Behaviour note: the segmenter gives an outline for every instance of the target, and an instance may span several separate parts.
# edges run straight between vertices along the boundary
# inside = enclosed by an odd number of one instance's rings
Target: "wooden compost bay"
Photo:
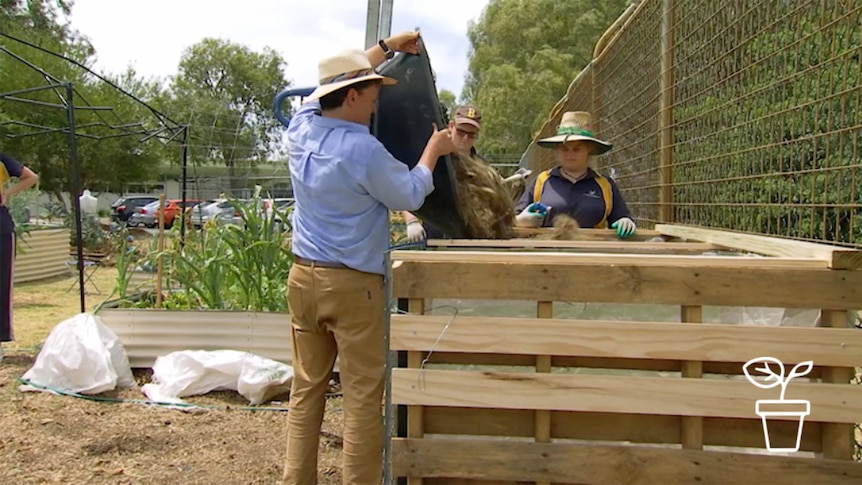
[[[399,436],[391,419],[386,462],[392,478],[409,477],[409,483],[518,483],[637,484],[680,483],[862,483],[862,463],[854,462],[854,423],[862,422],[862,388],[851,380],[862,361],[862,332],[849,321],[862,306],[862,252],[850,249],[682,226],[660,225],[653,231],[640,231],[634,240],[620,241],[606,230],[582,230],[578,241],[548,241],[540,229],[515,240],[431,241],[427,250],[396,251],[391,254],[392,298],[409,298],[409,313],[390,316],[390,350],[407,353],[406,365],[391,369],[388,382],[392,406],[406,406],[406,436]],[[787,374],[798,362],[813,361],[813,371],[788,383],[785,401],[809,401],[808,414],[767,414],[766,429],[756,407],[757,400],[780,400],[782,388],[760,389],[745,377],[742,366],[751,359],[769,356],[782,362]],[[820,309],[816,326],[800,327],[702,323],[705,306]],[[679,321],[556,319],[561,302],[671,304],[679,308]],[[535,302],[535,318],[425,313],[431,299],[529,300]],[[799,452],[767,451],[765,430],[773,447],[792,448],[798,439]],[[765,257],[722,257],[722,251],[754,253]],[[667,242],[649,242],[662,235]]]

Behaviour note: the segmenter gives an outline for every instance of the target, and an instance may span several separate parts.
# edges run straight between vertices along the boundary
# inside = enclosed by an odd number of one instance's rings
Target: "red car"
[[[158,207],[159,203],[157,201],[142,207],[138,208],[129,220],[129,226],[136,226],[141,225],[152,228],[158,227],[158,222],[159,214]],[[165,199],[164,220],[164,224],[166,228],[170,228],[181,211],[182,203],[182,199]],[[185,207],[190,210],[202,201],[195,199],[187,199]]]

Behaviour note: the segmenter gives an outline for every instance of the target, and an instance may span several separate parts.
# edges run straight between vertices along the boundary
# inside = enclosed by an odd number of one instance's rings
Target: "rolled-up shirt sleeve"
[[[396,159],[381,144],[374,147],[370,154],[364,179],[361,183],[371,196],[383,203],[389,209],[395,211],[405,210],[409,211],[418,210],[423,204],[425,199],[434,189],[432,173],[424,166],[418,164],[412,169]]]

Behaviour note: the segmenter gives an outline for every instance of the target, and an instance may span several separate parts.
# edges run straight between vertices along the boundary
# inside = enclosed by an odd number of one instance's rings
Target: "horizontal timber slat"
[[[457,352],[646,359],[669,359],[743,363],[761,355],[769,355],[787,364],[811,360],[819,366],[839,366],[852,367],[862,365],[862,333],[856,329],[831,328],[771,327],[747,325],[672,323],[655,323],[651,322],[488,317],[457,317],[454,321],[448,316],[412,315],[392,315],[390,347],[394,350]]]
[[[603,228],[581,228],[573,234],[573,240],[592,240],[621,241],[615,230]],[[553,234],[553,228],[533,228],[513,227],[513,233],[518,238],[539,238],[549,236]],[[638,229],[638,231],[627,239],[627,241],[645,241],[655,237],[664,237],[658,231],[650,229]],[[671,236],[666,239],[676,239]]]
[[[835,271],[824,268],[708,267],[681,267],[677,264],[645,265],[633,262],[568,264],[536,261],[525,263],[504,263],[459,261],[439,262],[398,260],[393,263],[393,298],[445,298],[589,302],[600,303],[639,303],[685,305],[750,306],[799,308],[862,308],[862,271]],[[536,253],[500,253],[513,259],[518,255],[534,256]],[[392,256],[393,260],[404,256],[411,251],[395,251]],[[447,255],[447,252],[421,251],[426,255]],[[583,255],[554,253],[567,258],[576,258]],[[769,258],[737,258],[751,260]]]
[[[392,261],[435,263],[442,262],[516,264],[556,264],[572,266],[601,264],[606,265],[646,267],[725,268],[770,268],[827,269],[825,261],[811,258],[774,257],[770,258],[750,257],[673,255],[654,255],[582,253],[542,252],[538,251],[528,252],[459,251],[397,251],[393,253]]]
[[[655,226],[658,232],[668,236],[691,239],[712,243],[736,249],[750,251],[771,256],[798,257],[814,258],[826,261],[830,268],[841,269],[857,269],[862,268],[862,251],[855,249],[825,244],[791,240],[782,238],[732,232],[691,226],[659,224]]]
[[[518,481],[485,480],[474,480],[459,478],[424,478],[421,485],[525,485],[524,482]],[[532,483],[527,484],[532,485]]]
[[[692,242],[638,242],[616,241],[577,241],[530,239],[438,239],[428,239],[425,244],[430,248],[445,248],[449,249],[458,248],[474,248],[516,250],[555,249],[569,251],[612,253],[647,254],[701,254],[705,252],[719,250],[721,246],[708,243]]]
[[[679,443],[681,418],[676,416],[618,414],[595,412],[551,412],[551,438],[556,439],[570,439],[600,441],[628,441],[638,443]],[[533,436],[534,418],[533,411],[514,409],[490,409],[428,406],[424,408],[424,429],[427,434],[522,437],[528,438]],[[765,444],[761,419],[756,417],[752,419],[720,418],[704,418],[704,445],[763,448]],[[805,422],[800,450],[818,452],[822,450],[820,422]],[[770,422],[770,434],[774,442],[795,442],[797,425],[794,421]]]
[[[392,371],[392,403],[408,405],[600,412],[689,416],[755,418],[755,402],[760,399],[777,399],[776,389],[760,389],[745,380],[687,379],[668,377],[550,374],[517,372],[462,371],[427,369],[398,369]],[[791,382],[786,399],[804,399],[810,401],[810,416],[806,420],[834,423],[856,423],[862,415],[862,386],[797,382]],[[792,419],[784,416],[775,419]]]
[[[524,485],[524,482],[516,481],[486,480],[455,479],[446,478],[427,478],[423,480],[422,485]]]
[[[681,372],[681,360],[654,359],[633,359],[590,357],[558,357],[552,357],[552,367],[612,369],[624,369],[651,372],[661,371],[672,372]],[[436,350],[428,357],[428,364],[484,366],[510,366],[535,367],[535,356],[496,353],[482,354],[455,353]],[[736,362],[703,362],[703,372],[707,374],[741,375],[743,372],[741,363]],[[821,374],[821,367],[816,366],[805,378],[819,378]]]
[[[668,483],[726,484],[731,483],[775,483],[776,477],[792,477],[793,483],[842,484],[862,482],[862,464],[847,461],[718,452],[645,447],[516,442],[492,440],[426,439],[393,439],[393,476],[440,477],[470,479],[540,481],[585,484],[625,483],[630,485]]]

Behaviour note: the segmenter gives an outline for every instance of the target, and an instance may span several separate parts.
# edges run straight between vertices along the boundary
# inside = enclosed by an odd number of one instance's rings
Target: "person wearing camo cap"
[[[480,132],[482,116],[478,108],[471,104],[466,104],[457,107],[454,111],[453,119],[449,122],[448,127],[452,141],[458,153],[476,158],[488,163],[486,159],[477,153],[475,144]],[[426,239],[446,238],[445,233],[428,223],[422,221],[409,211],[403,211],[402,215],[406,224],[408,242],[413,243]]]

